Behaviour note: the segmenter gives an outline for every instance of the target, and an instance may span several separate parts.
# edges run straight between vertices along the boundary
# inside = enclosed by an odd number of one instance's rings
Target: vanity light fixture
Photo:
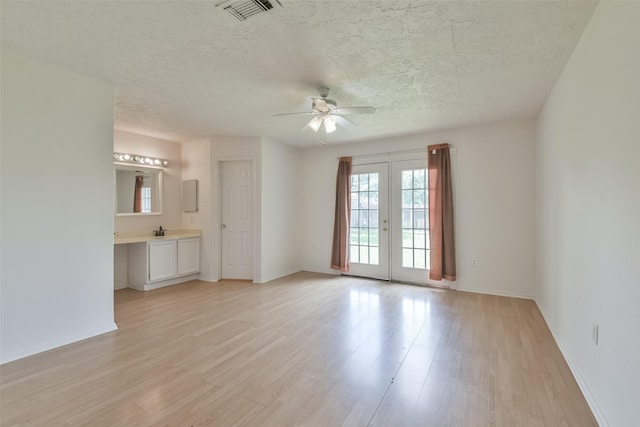
[[[169,163],[168,161],[163,159],[157,158],[148,157],[134,154],[118,153],[113,154],[114,161],[148,165],[155,166],[167,167]]]

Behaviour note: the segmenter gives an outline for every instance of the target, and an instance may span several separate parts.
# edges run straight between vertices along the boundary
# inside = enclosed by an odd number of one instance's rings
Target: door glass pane
[[[376,210],[369,210],[369,221],[368,226],[371,228],[378,228],[378,222],[379,212],[376,208]]]
[[[370,247],[370,256],[369,260],[370,264],[377,265],[379,264],[379,248],[377,247]]]
[[[379,230],[375,228],[369,228],[369,246],[374,247],[378,247],[379,245]]]
[[[412,188],[413,172],[412,170],[405,170],[403,171],[402,172],[402,189],[408,189]]]
[[[350,238],[351,245],[351,257],[350,261],[353,263],[379,265],[379,262],[379,195],[379,173],[352,174],[352,199],[351,224],[352,230]]]
[[[368,228],[360,228],[359,231],[359,244],[364,246],[368,246]]]
[[[422,188],[426,188],[425,172],[427,172],[423,169],[413,170],[413,176],[414,180],[413,183],[413,187],[418,189]]]
[[[413,218],[413,213],[412,209],[403,209],[402,212],[402,228],[412,228],[413,221],[412,216]]]
[[[358,200],[358,205],[357,205],[359,209],[368,209],[368,197],[365,191],[364,193],[359,193]]]
[[[369,193],[369,208],[372,209],[378,209],[379,207],[378,193],[377,191],[373,192],[374,191],[370,192]]]
[[[359,191],[362,192],[367,192],[369,189],[369,184],[368,186],[369,180],[369,175],[367,174],[362,174],[360,175],[359,176]]]
[[[359,220],[358,222],[359,216],[359,211],[357,210],[352,209],[351,214],[351,228],[355,228],[359,227]]]
[[[413,266],[413,251],[410,249],[404,249],[403,247],[402,254],[402,267],[408,268],[412,268]]]
[[[412,195],[412,191],[410,190],[402,190],[402,208],[412,208],[413,206]]]
[[[379,187],[378,186],[378,180],[379,178],[377,173],[373,174],[369,174],[369,191],[378,191]]]
[[[369,210],[360,210],[359,213],[359,227],[368,227],[369,219]]]
[[[350,248],[350,262],[357,263],[359,262],[359,246],[355,245],[351,245]]]
[[[360,246],[360,263],[367,264],[369,263],[368,248],[369,250],[368,246]]]
[[[417,189],[419,190],[414,190],[413,195],[413,205],[414,209],[423,209],[426,207],[425,202],[425,194],[426,190],[422,189]]]
[[[413,213],[413,227],[417,229],[426,229],[426,215],[424,210],[414,210]]]
[[[426,234],[425,230],[417,229],[415,230],[414,231],[414,247],[423,249],[426,248]]]
[[[414,252],[414,268],[416,268],[425,269],[426,267],[425,250],[419,249],[415,249]]]
[[[402,242],[402,246],[406,248],[412,248],[413,246],[413,230],[411,229],[403,229],[402,232],[403,237]]]
[[[350,244],[353,245],[357,245],[358,243],[359,230],[356,228],[351,228],[350,233]]]

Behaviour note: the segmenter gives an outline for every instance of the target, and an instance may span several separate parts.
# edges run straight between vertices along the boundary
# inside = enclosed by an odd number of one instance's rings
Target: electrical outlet
[[[592,328],[592,340],[596,346],[598,345],[599,337],[599,325],[593,323]]]
[[[477,258],[473,257],[475,258],[471,258],[471,266],[475,268],[478,265]]]

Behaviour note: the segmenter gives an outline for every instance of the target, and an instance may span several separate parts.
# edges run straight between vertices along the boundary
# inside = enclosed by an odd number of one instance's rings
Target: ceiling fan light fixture
[[[315,117],[306,125],[309,126],[314,132],[318,132],[318,131],[322,123],[322,117],[318,116],[316,117]]]
[[[325,129],[327,133],[331,133],[335,131],[336,129],[336,123],[334,118],[330,116],[328,116],[324,118],[324,123]]]

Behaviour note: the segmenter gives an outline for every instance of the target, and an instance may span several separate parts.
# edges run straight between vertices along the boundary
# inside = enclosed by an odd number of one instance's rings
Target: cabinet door
[[[200,250],[200,238],[190,238],[188,239],[182,239],[178,240],[178,275],[184,275],[197,273],[199,272]]]
[[[149,242],[148,246],[149,252],[149,282],[151,282],[176,277],[177,273],[177,245],[176,240],[165,240],[159,241]]]

